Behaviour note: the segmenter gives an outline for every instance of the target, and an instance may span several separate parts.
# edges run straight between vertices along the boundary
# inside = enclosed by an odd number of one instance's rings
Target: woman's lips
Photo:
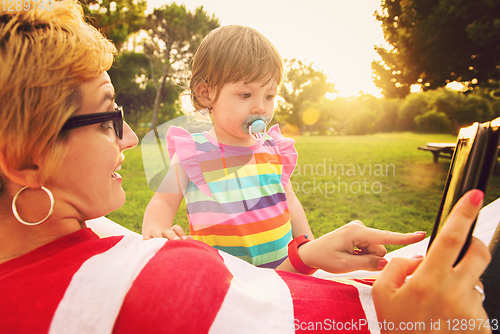
[[[120,164],[111,175],[111,176],[113,179],[120,178],[121,178],[120,174],[116,173],[121,170],[121,162]]]

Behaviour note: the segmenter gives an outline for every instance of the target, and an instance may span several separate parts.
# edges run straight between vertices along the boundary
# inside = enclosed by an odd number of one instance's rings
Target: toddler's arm
[[[291,219],[293,239],[301,235],[307,235],[309,239],[313,241],[314,237],[311,230],[304,210],[300,202],[296,196],[294,192],[290,181],[284,188],[286,196]]]
[[[172,227],[172,223],[181,202],[183,198],[183,194],[188,186],[189,179],[175,154],[172,158],[170,167],[166,175],[157,191],[149,203],[145,211],[143,222],[142,233],[144,239],[149,239],[155,237],[164,237],[170,239],[187,237],[181,227],[177,226]]]

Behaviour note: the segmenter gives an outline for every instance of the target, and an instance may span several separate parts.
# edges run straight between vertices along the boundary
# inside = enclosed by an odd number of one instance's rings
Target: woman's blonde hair
[[[253,28],[233,25],[218,28],[210,32],[203,40],[193,58],[192,65],[192,75],[189,85],[192,103],[197,110],[209,107],[201,104],[196,95],[196,91],[200,84],[205,83],[211,89],[215,89],[216,95],[214,102],[216,101],[224,84],[243,80],[248,83],[263,80],[265,85],[273,79],[280,87],[284,77],[282,58],[272,43],[264,36]]]
[[[85,22],[81,6],[74,0],[48,2],[44,8],[37,8],[37,3],[29,1],[30,9],[23,8],[19,11],[5,11],[0,6],[0,154],[10,167],[18,169],[37,168],[36,163],[44,162],[40,182],[43,183],[55,169],[59,160],[64,153],[64,146],[59,134],[64,122],[81,106],[81,98],[78,93],[78,87],[84,82],[96,77],[111,67],[116,50],[113,44],[94,28]],[[23,6],[27,5],[28,1],[23,1]],[[0,191],[2,183],[0,179]]]

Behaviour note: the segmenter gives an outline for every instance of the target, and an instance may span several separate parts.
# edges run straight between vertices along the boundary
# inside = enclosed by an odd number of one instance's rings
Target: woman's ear
[[[198,100],[203,106],[208,107],[212,104],[214,96],[213,95],[214,89],[210,88],[206,82],[202,81],[198,86],[195,93]]]
[[[37,165],[30,166],[23,169],[18,169],[11,164],[7,163],[4,156],[0,154],[0,169],[2,174],[8,179],[18,184],[23,186],[27,186],[30,188],[39,188],[41,185],[39,181],[39,169]]]

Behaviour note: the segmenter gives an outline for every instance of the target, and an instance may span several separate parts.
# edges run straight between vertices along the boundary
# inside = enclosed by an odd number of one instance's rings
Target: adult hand
[[[184,232],[183,228],[178,225],[175,225],[170,228],[165,229],[160,231],[161,230],[157,227],[153,227],[149,232],[149,236],[144,238],[144,240],[150,239],[153,238],[166,238],[169,240],[174,240],[183,239],[181,240],[193,239],[193,237],[189,235],[189,236]]]
[[[390,323],[394,326],[394,331],[401,329],[400,325],[407,326],[420,326],[418,332],[426,333],[433,331],[451,332],[456,331],[478,333],[490,333],[487,315],[482,306],[483,295],[475,289],[475,285],[482,287],[479,279],[492,257],[484,244],[477,239],[473,238],[469,248],[462,260],[454,268],[453,266],[466,240],[470,228],[481,207],[483,193],[478,190],[473,190],[464,195],[450,214],[445,225],[435,240],[426,258],[402,259],[392,259],[375,283],[373,289],[373,297],[380,324],[388,324],[386,328],[382,328],[382,332],[391,333]],[[419,266],[412,278],[405,283],[405,278],[415,270]]]
[[[354,221],[315,240],[305,244],[299,247],[299,255],[302,261],[307,265],[313,268],[320,268],[328,272],[335,273],[343,273],[355,270],[382,270],[388,262],[383,258],[387,252],[383,245],[388,244],[399,245],[415,243],[425,238],[425,232],[418,232],[405,234],[385,231],[369,228],[359,221]]]

